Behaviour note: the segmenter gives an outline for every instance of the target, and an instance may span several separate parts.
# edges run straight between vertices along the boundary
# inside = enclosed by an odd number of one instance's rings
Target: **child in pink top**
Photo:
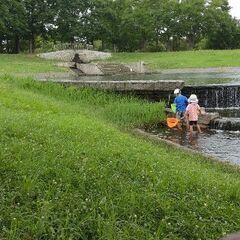
[[[198,100],[196,95],[194,94],[192,94],[188,100],[189,101],[189,105],[187,106],[185,115],[187,118],[189,122],[190,134],[194,133],[193,132],[193,125],[196,125],[197,128],[199,133],[201,133],[202,132],[200,126],[198,124],[198,117],[201,113],[201,110],[199,105],[198,104]]]

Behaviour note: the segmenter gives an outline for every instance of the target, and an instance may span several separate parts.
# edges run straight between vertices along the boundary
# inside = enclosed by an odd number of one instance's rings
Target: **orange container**
[[[167,120],[167,125],[169,128],[173,128],[176,127],[179,121],[177,118],[172,117],[168,117]]]

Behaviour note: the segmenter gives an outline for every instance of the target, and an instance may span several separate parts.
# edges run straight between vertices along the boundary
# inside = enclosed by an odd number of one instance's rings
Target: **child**
[[[181,122],[184,118],[184,116],[188,102],[188,100],[186,96],[182,95],[180,89],[175,89],[174,91],[174,95],[176,96],[174,100],[174,104],[176,104],[176,117],[179,121],[179,123],[177,125],[178,129],[182,130]]]
[[[199,133],[202,133],[201,129],[198,123],[198,117],[201,113],[201,110],[199,105],[198,104],[198,100],[196,95],[195,94],[191,94],[190,98],[188,99],[189,105],[187,106],[185,116],[188,118],[190,131],[191,136],[193,132],[193,125],[196,125],[197,129]]]
[[[186,98],[183,94],[182,96],[180,89],[175,89],[174,91],[174,95],[176,96],[174,100],[174,104],[176,104],[176,114],[177,118],[181,119],[182,118],[184,117],[184,113],[185,113],[188,102],[187,96]]]

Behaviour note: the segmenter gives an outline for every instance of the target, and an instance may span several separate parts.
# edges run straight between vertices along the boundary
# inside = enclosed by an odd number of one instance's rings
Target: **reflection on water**
[[[118,81],[125,80],[183,80],[185,81],[185,85],[193,85],[214,84],[240,84],[240,72],[234,73],[231,72],[227,73],[221,73],[211,72],[199,73],[195,72],[197,73],[180,73],[148,74],[129,74],[125,75],[103,76],[91,76],[85,77],[83,76],[79,78],[82,80],[88,80],[101,81],[114,80]]]
[[[201,134],[194,133],[192,137],[190,137],[189,132],[181,131],[174,129],[156,129],[151,131],[153,133],[160,137],[160,138],[169,140],[173,142],[181,145],[201,152],[206,153],[232,163],[240,165],[240,132],[213,131],[208,130]]]

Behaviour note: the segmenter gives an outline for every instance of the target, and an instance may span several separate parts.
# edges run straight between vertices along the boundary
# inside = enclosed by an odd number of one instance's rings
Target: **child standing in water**
[[[174,100],[174,104],[176,104],[176,117],[179,121],[179,123],[177,125],[178,129],[182,130],[182,124],[181,124],[184,119],[184,116],[188,102],[188,101],[187,97],[181,94],[181,90],[179,89],[175,89],[174,91],[174,95],[176,96]]]
[[[186,109],[186,111],[185,115],[187,118],[189,122],[190,135],[191,133],[191,136],[193,132],[193,128],[194,124],[196,126],[199,133],[202,133],[201,129],[198,123],[198,117],[201,113],[201,110],[199,105],[198,104],[198,100],[196,95],[195,94],[191,94],[190,98],[188,100],[189,103]]]

